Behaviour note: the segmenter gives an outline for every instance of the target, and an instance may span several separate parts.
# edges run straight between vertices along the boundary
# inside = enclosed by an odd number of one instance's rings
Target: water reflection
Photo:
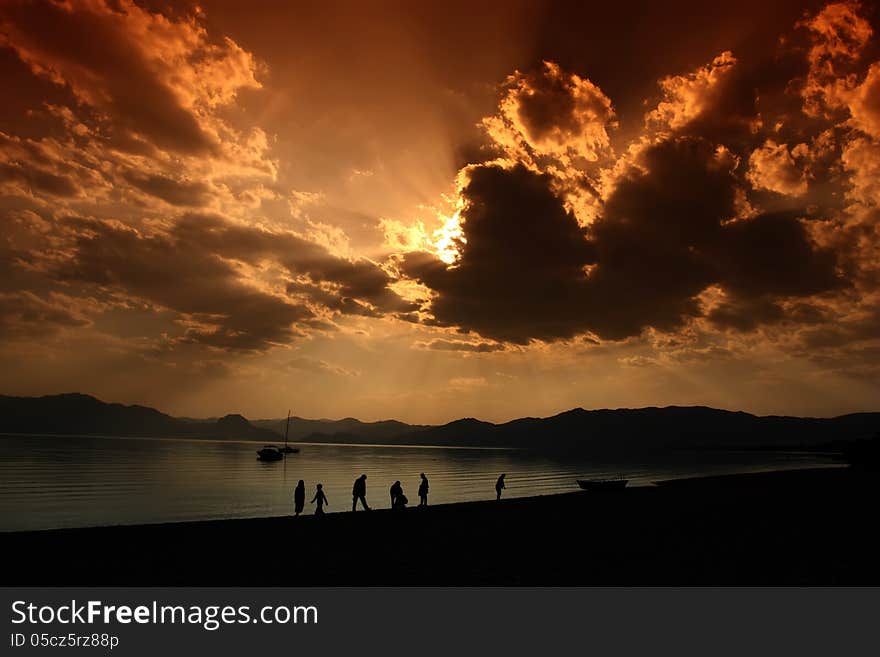
[[[380,508],[385,506],[389,485],[398,478],[406,491],[417,491],[420,472],[426,472],[431,482],[430,504],[495,498],[494,484],[499,473],[507,472],[505,498],[576,491],[575,478],[625,475],[637,486],[656,480],[676,477],[822,465],[831,461],[818,455],[749,453],[674,454],[663,462],[601,462],[536,455],[525,451],[359,446],[305,445],[301,452],[276,463],[257,462],[255,450],[261,446],[245,442],[79,437],[75,438],[0,436],[0,531],[292,514],[292,490],[301,478],[310,492],[318,481],[323,482],[332,513],[350,509],[352,483],[361,472],[368,475],[368,502]]]

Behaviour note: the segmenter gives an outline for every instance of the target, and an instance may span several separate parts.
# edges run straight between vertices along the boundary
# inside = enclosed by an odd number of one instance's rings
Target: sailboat
[[[288,439],[290,416],[290,411],[288,411],[287,421],[285,431],[285,443],[283,448],[280,448],[280,451],[286,454],[292,454],[299,453],[299,448],[288,446]]]

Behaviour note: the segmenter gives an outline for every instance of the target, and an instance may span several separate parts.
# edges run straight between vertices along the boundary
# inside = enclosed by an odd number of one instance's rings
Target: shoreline
[[[878,496],[876,475],[839,466],[666,480],[655,485],[600,493],[579,491],[542,496],[444,504],[395,512],[387,509],[298,517],[286,516],[8,532],[0,535],[14,567],[4,572],[2,585],[365,585],[806,584],[880,584],[880,567],[875,556],[880,545],[871,520]]]
[[[214,518],[199,518],[180,520],[133,523],[122,523],[66,527],[55,527],[0,531],[0,537],[51,532],[81,532],[93,530],[130,529],[141,531],[145,531],[151,528],[163,528],[170,529],[176,527],[206,525],[210,523],[269,522],[295,517],[291,515]],[[736,478],[762,477],[795,471],[814,470],[833,470],[849,467],[842,463],[838,465],[829,465],[825,464],[748,472],[691,476],[657,480],[636,485],[628,485],[625,490],[630,491],[643,488],[666,487],[676,485],[710,485],[714,482],[732,482]],[[550,500],[575,495],[582,495],[585,491],[578,489],[560,493],[554,493],[502,498],[504,503],[527,501]],[[495,500],[487,499],[430,504],[430,510],[471,505],[495,504]],[[325,511],[324,517],[347,516],[349,511]],[[306,511],[296,521],[301,521],[313,516],[312,507],[307,506]],[[386,507],[371,507],[371,511],[382,513],[392,511]],[[409,505],[407,511],[424,512],[416,505]]]

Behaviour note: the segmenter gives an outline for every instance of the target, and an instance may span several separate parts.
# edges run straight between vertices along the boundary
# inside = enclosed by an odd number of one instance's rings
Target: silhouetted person
[[[321,483],[318,483],[316,489],[315,495],[311,501],[311,503],[316,503],[315,515],[324,515],[323,506],[326,503],[329,507],[329,502],[324,492],[323,491],[323,487]]]
[[[398,495],[402,494],[402,488],[400,480],[394,482],[389,491],[391,504],[391,509],[395,508],[395,502]]]
[[[296,516],[300,515],[304,509],[305,497],[305,486],[303,480],[300,480],[295,488],[293,496],[295,509],[294,510]]]
[[[408,503],[408,499],[403,492],[402,487],[399,487],[399,490],[394,499],[393,509],[400,510],[404,510]]]
[[[419,506],[427,506],[428,502],[429,483],[425,473],[420,474],[421,481],[418,490],[418,494],[420,499]]]
[[[365,498],[366,492],[366,483],[367,475],[363,474],[355,480],[352,491],[353,502],[352,503],[352,511],[356,511],[357,502],[360,500],[364,510],[370,510]]]
[[[496,494],[497,495],[496,499],[501,500],[502,490],[506,488],[505,484],[505,480],[506,474],[501,474],[498,479],[495,486]]]

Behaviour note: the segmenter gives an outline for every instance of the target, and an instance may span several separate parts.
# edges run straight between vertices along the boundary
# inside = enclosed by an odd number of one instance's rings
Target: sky
[[[880,11],[866,2],[560,2],[165,2],[121,0],[4,0],[0,5],[0,154],[0,394],[36,395],[75,391],[198,418],[237,411],[251,418],[297,416],[439,423],[466,416],[496,421],[584,408],[702,405],[760,413],[823,416],[878,409],[880,379]]]

